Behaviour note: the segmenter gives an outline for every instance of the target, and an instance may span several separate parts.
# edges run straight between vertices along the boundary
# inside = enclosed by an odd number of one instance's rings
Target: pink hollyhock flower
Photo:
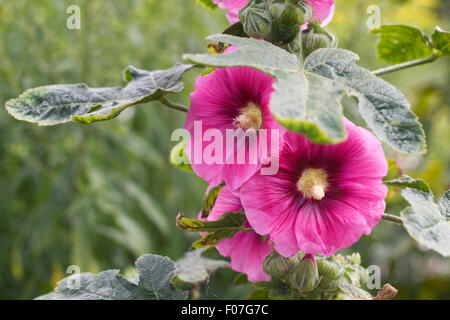
[[[241,198],[248,220],[258,234],[269,235],[275,249],[282,255],[288,257],[294,255],[300,250],[308,254],[332,255],[342,248],[348,247],[358,240],[363,233],[368,235],[381,218],[385,208],[384,199],[387,193],[387,187],[380,181],[387,173],[387,164],[381,144],[369,131],[357,126],[345,119],[345,124],[348,136],[346,141],[336,145],[324,145],[314,144],[301,135],[287,131],[284,137],[284,146],[280,153],[280,167],[278,173],[272,176],[255,175],[241,187]]]
[[[270,280],[270,276],[264,273],[262,266],[266,256],[272,252],[272,248],[269,244],[269,239],[266,237],[264,238],[254,232],[250,232],[238,231],[232,238],[222,239],[216,246],[219,253],[224,256],[231,258],[231,267],[233,270],[247,274],[248,280],[254,282]],[[231,191],[229,187],[225,186],[221,190],[217,198],[214,206],[207,219],[210,221],[214,221],[220,218],[225,212],[234,212],[242,210],[242,205],[238,193]],[[247,221],[243,227],[252,228]],[[198,218],[201,219],[201,212]]]
[[[319,20],[322,22],[321,25],[324,26],[328,24],[332,20],[334,13],[335,7],[334,0],[307,0],[314,8],[315,11],[314,18]],[[211,0],[216,4],[223,9],[228,9],[227,16],[230,23],[233,24],[239,21],[239,16],[238,18],[239,10],[242,9],[247,4],[247,0]]]
[[[186,153],[196,174],[212,185],[217,185],[224,181],[232,190],[236,190],[261,168],[262,163],[270,161],[274,170],[278,169],[278,155],[284,129],[276,121],[270,113],[269,106],[272,89],[273,78],[263,72],[247,67],[217,69],[210,74],[197,77],[194,92],[190,94],[191,102],[184,128],[190,132],[191,138],[186,147]],[[230,134],[235,134],[236,138],[230,138]]]

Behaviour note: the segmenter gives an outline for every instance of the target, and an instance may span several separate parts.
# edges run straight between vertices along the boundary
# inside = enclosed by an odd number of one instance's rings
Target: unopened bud
[[[266,257],[263,264],[263,271],[267,274],[273,277],[279,278],[283,278],[287,276],[291,270],[300,260],[297,255],[292,257],[286,258],[280,255],[274,250]]]
[[[368,277],[369,277],[369,273],[367,269],[360,267],[359,266],[359,270],[360,284],[362,285],[366,283],[367,283]]]
[[[244,31],[249,37],[258,38],[264,38],[270,34],[271,32],[272,19],[270,15],[266,10],[266,6],[265,3],[250,3],[239,12],[239,18],[243,26]]]
[[[282,16],[283,11],[288,4],[294,6],[302,16],[305,23],[311,21],[314,15],[314,9],[308,1],[304,0],[269,0],[269,11],[273,19],[278,19]]]
[[[305,58],[314,51],[320,48],[335,48],[337,45],[337,40],[335,36],[331,33],[327,31],[314,22],[310,22],[308,25],[308,29],[302,32],[303,53],[303,57]]]
[[[271,39],[273,43],[280,45],[287,44],[294,40],[300,30],[301,25],[305,23],[305,21],[300,11],[292,4],[286,4],[281,14],[278,19],[274,19],[272,23],[272,32]]]
[[[361,257],[359,253],[354,253],[350,255],[347,255],[345,258],[346,262],[350,264],[359,266],[361,263]]]
[[[319,259],[317,262],[317,266],[319,274],[328,280],[335,280],[339,278],[343,275],[344,271],[342,267],[337,263],[328,259],[322,258],[324,259]]]
[[[316,288],[319,283],[319,277],[314,255],[307,254],[303,258],[289,273],[288,280],[291,286],[296,289],[302,292],[307,292],[311,291]]]

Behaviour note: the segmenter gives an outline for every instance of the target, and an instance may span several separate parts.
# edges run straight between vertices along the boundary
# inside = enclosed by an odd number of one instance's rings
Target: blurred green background
[[[68,265],[78,265],[84,273],[113,268],[128,272],[139,255],[151,252],[179,259],[197,236],[175,228],[175,217],[180,209],[192,217],[198,212],[206,184],[192,174],[172,168],[167,161],[173,142],[169,141],[172,130],[183,126],[184,115],[155,103],[130,108],[115,120],[87,126],[74,124],[52,127],[41,127],[12,119],[3,107],[4,103],[29,88],[48,84],[85,82],[92,87],[122,85],[121,71],[129,64],[145,69],[164,69],[181,60],[181,53],[206,51],[204,38],[209,34],[221,32],[228,24],[223,10],[208,11],[194,0],[117,0],[111,1],[89,0],[0,0],[0,167],[0,299],[29,299],[51,291],[57,281],[65,277]],[[404,92],[424,126],[427,134],[428,152],[424,157],[406,157],[386,149],[386,153],[396,164],[389,175],[394,176],[400,171],[427,180],[438,198],[449,186],[449,155],[450,120],[449,59],[443,58],[433,64],[396,73],[384,77]],[[418,247],[400,227],[382,221],[369,238],[365,236],[344,254],[359,250],[365,266],[375,264],[381,266],[383,282],[389,282],[399,289],[399,298],[450,299],[450,262],[437,254]],[[431,34],[435,24],[449,30],[449,2],[434,0],[336,0],[336,16],[328,28],[338,36],[341,48],[357,51],[361,58],[360,64],[372,70],[384,66],[376,57],[376,36],[368,34],[366,10],[370,4],[381,7],[381,23],[404,23],[416,26]],[[231,287],[230,283],[236,275],[232,270],[219,270],[203,286],[203,298],[243,298],[251,291],[249,286]],[[81,9],[81,30],[67,30],[66,25],[66,7],[76,3]],[[186,87],[183,93],[171,98],[188,106],[196,71],[190,71],[184,78]],[[389,212],[396,213],[406,205],[394,191],[387,198]]]

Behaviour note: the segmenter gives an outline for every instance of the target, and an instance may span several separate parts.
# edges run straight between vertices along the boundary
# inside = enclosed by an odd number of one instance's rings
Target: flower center
[[[312,198],[316,200],[320,200],[324,198],[326,189],[328,185],[327,180],[327,176],[326,172],[322,169],[316,169],[310,168],[304,170],[297,184],[298,190],[302,192],[306,198]]]
[[[251,128],[255,130],[260,130],[262,123],[262,115],[260,107],[251,102],[246,105],[246,107],[242,108],[240,113],[234,120],[233,124],[238,128],[246,130]]]

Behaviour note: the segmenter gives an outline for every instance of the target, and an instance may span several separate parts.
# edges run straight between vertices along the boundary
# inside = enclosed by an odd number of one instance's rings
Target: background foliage
[[[66,267],[77,264],[83,272],[97,272],[104,269],[121,268],[123,274],[130,272],[137,257],[149,252],[169,256],[174,259],[181,257],[196,237],[175,227],[177,211],[181,209],[189,216],[194,217],[200,208],[206,184],[192,174],[174,168],[167,162],[171,148],[170,135],[173,129],[183,127],[184,115],[152,103],[127,110],[115,120],[88,126],[74,124],[45,128],[13,120],[3,107],[5,101],[32,87],[49,84],[85,82],[93,87],[121,84],[121,71],[129,64],[147,70],[168,68],[186,52],[206,52],[204,39],[208,34],[221,32],[228,24],[222,10],[209,11],[192,0],[89,0],[20,0],[12,1],[0,0],[0,169],[0,298],[29,299],[52,290],[58,280],[66,276]],[[428,153],[424,156],[402,156],[386,148],[386,154],[392,159],[391,178],[400,172],[428,181],[438,199],[449,186],[450,174],[448,139],[450,131],[449,59],[440,59],[436,63],[403,71],[383,77],[405,92],[427,133]],[[345,253],[360,250],[363,265],[378,264],[382,271],[382,283],[388,281],[399,289],[399,298],[450,298],[450,262],[437,254],[418,248],[401,227],[383,221],[374,231],[372,237],[364,237]],[[376,57],[375,43],[376,36],[368,34],[366,8],[373,4],[380,6],[382,23],[403,23],[417,26],[429,35],[436,24],[449,30],[449,5],[443,0],[336,0],[336,16],[328,28],[338,36],[341,48],[353,50],[361,56],[361,66],[374,69],[384,66]],[[243,298],[251,289],[247,286],[230,287],[230,283],[236,274],[228,269],[220,269],[204,285],[204,298]],[[66,25],[66,7],[75,3],[81,7],[81,30],[67,30]],[[172,99],[189,105],[188,93],[192,90],[196,71],[189,71],[185,76],[186,90]],[[407,205],[397,192],[390,192],[387,211],[395,213]],[[352,116],[353,106],[349,100],[347,114]],[[355,113],[353,120],[362,123]]]

